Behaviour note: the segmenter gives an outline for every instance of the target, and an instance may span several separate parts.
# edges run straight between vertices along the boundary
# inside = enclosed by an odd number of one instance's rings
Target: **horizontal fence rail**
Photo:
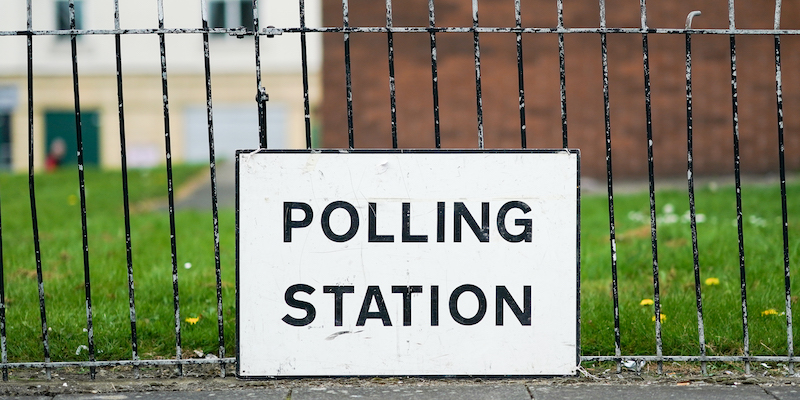
[[[8,380],[9,368],[44,368],[49,379],[53,368],[72,367],[89,368],[92,379],[98,367],[129,366],[135,368],[165,365],[176,366],[180,375],[184,365],[217,364],[223,377],[235,358],[226,357],[225,327],[233,322],[224,319],[222,270],[233,267],[221,261],[211,62],[214,56],[208,47],[211,35],[228,35],[253,41],[253,92],[258,110],[259,131],[253,133],[262,148],[267,148],[267,110],[269,86],[264,87],[261,41],[283,35],[296,35],[300,43],[305,148],[312,149],[312,108],[309,83],[309,52],[306,39],[309,35],[338,34],[343,39],[346,98],[324,100],[346,102],[348,147],[356,148],[357,138],[354,123],[351,41],[355,34],[386,34],[390,108],[387,120],[391,127],[393,149],[398,147],[395,39],[404,34],[425,34],[429,44],[434,146],[441,149],[440,93],[441,61],[438,51],[441,34],[470,33],[474,68],[476,141],[478,148],[484,149],[484,99],[482,76],[487,54],[481,54],[481,38],[493,34],[514,34],[517,67],[514,85],[519,87],[518,110],[505,110],[509,118],[519,113],[520,148],[527,148],[532,131],[526,119],[526,105],[523,41],[532,35],[554,35],[558,41],[561,145],[569,148],[567,101],[570,91],[567,86],[565,37],[584,34],[583,40],[599,39],[604,126],[608,229],[610,300],[608,307],[613,323],[613,355],[582,354],[581,362],[615,362],[619,372],[625,361],[655,362],[662,373],[663,362],[699,362],[703,373],[707,373],[707,362],[742,363],[745,373],[751,373],[751,363],[785,363],[793,374],[794,363],[800,362],[793,350],[791,270],[792,251],[797,248],[797,238],[790,239],[781,60],[781,37],[800,35],[800,30],[780,28],[781,1],[776,0],[773,29],[744,29],[736,27],[733,0],[728,0],[729,26],[725,29],[692,29],[692,19],[702,16],[698,10],[688,14],[684,28],[649,28],[645,0],[640,0],[640,27],[607,27],[605,0],[599,0],[599,27],[576,28],[564,26],[564,4],[557,0],[557,27],[527,27],[522,25],[520,0],[509,1],[515,16],[514,26],[487,27],[479,25],[478,0],[472,0],[472,26],[437,26],[435,0],[428,0],[428,26],[395,26],[392,0],[386,0],[385,26],[351,27],[348,0],[342,2],[341,26],[309,27],[306,20],[307,0],[299,0],[299,27],[288,21],[285,27],[260,27],[258,0],[252,0],[253,28],[210,28],[207,0],[189,2],[201,10],[200,28],[165,28],[164,0],[157,0],[158,28],[120,29],[119,0],[114,0],[114,29],[79,29],[76,22],[76,0],[68,0],[70,30],[33,30],[33,1],[27,0],[27,26],[25,30],[0,30],[0,38],[26,37],[27,48],[27,171],[33,252],[31,256],[37,287],[42,360],[8,361],[16,338],[7,337],[6,310],[16,306],[6,300],[6,263],[3,248],[0,244],[0,337],[3,379]],[[34,156],[40,139],[35,130],[34,44],[43,37],[69,38],[77,149],[78,199],[80,206],[87,361],[60,361],[52,359],[52,336],[46,304],[53,300],[46,290],[48,282],[40,246],[50,246],[42,237],[40,213],[44,206],[42,192],[48,189],[36,185],[38,166]],[[737,234],[740,310],[736,310],[736,324],[741,325],[740,354],[709,355],[706,324],[708,316],[704,305],[701,256],[706,249],[700,249],[695,195],[692,37],[696,35],[720,35],[728,37],[730,91]],[[750,325],[752,316],[748,316],[748,288],[745,237],[746,207],[743,203],[740,158],[737,39],[746,36],[774,36],[775,93],[781,202],[782,248],[786,355],[754,355],[750,344]],[[126,264],[124,268],[128,296],[130,360],[98,360],[93,304],[91,252],[93,248],[88,231],[91,214],[86,204],[86,181],[82,129],[78,37],[95,35],[115,37],[115,65],[120,148]],[[131,210],[128,166],[131,117],[126,119],[121,38],[130,35],[153,35],[159,38],[160,74],[169,228],[162,236],[169,237],[174,337],[169,338],[174,359],[148,359],[140,353],[139,340],[143,333],[137,294],[150,289],[135,285],[139,266],[132,250],[141,244],[132,239],[132,226],[137,218]],[[208,245],[214,259],[213,304],[217,353],[213,359],[184,358],[187,344],[182,325],[177,225],[170,115],[170,90],[166,41],[173,35],[198,35],[203,40],[205,113],[208,136],[211,224],[197,230],[213,230],[213,244]],[[652,113],[649,39],[656,35],[685,35],[685,89],[688,221],[691,234],[693,303],[696,307],[697,355],[664,355],[662,292],[663,269],[659,264],[659,236],[654,147]],[[652,269],[653,337],[655,355],[624,354],[619,292],[625,289],[618,274],[624,261],[618,258],[619,235],[612,168],[612,140],[608,35],[635,35],[641,39],[644,116],[647,128],[641,147],[647,146],[648,218],[649,258],[648,275]],[[10,234],[0,225],[0,242]],[[6,222],[5,214],[0,213],[0,221]]]
[[[680,35],[685,34],[716,35],[791,35],[800,35],[800,29],[699,29],[677,28],[558,28],[543,27],[539,28],[527,27],[396,27],[349,27],[263,28],[258,31],[256,36],[272,36],[293,33],[476,33],[514,33],[537,34],[551,33],[562,34],[660,34]],[[152,28],[150,29],[107,29],[89,30],[85,29],[67,30],[46,30],[0,31],[0,36],[62,36],[113,35],[122,34],[141,35],[164,34],[227,34],[231,36],[255,36],[256,32],[242,29],[203,28]]]

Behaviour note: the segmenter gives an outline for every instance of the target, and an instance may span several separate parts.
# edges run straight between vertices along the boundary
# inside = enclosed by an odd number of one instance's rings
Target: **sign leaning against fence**
[[[575,375],[579,357],[579,154],[577,150],[441,151],[275,151],[237,152],[237,284],[238,376],[245,378],[290,376],[431,375]]]

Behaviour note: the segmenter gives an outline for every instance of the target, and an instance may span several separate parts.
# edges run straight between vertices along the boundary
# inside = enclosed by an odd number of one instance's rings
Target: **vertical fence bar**
[[[604,108],[605,131],[606,137],[606,152],[608,203],[611,262],[614,330],[615,356],[619,358],[616,361],[617,373],[621,372],[621,345],[620,324],[618,286],[617,263],[616,238],[614,203],[612,168],[610,109],[609,80],[608,63],[607,40],[606,33],[602,31],[600,35],[601,42]],[[606,29],[606,13],[605,0],[599,0],[600,12],[600,25],[601,29]]]
[[[692,54],[691,35],[688,31],[691,27],[692,20],[694,16],[700,15],[700,11],[692,11],[687,17],[686,26],[687,32],[685,36],[686,40],[686,100],[687,122],[687,158],[688,164],[687,168],[688,194],[690,213],[690,219],[692,242],[696,301],[698,328],[698,336],[701,358],[706,358],[706,350],[704,332],[704,325],[701,290],[701,284],[696,219],[695,196],[693,161],[693,105],[692,82]],[[701,371],[704,376],[707,373],[705,361],[701,361]]]
[[[519,98],[520,128],[521,145],[522,149],[527,148],[527,138],[526,129],[524,76],[523,67],[523,57],[522,34],[519,30],[516,34],[517,60],[518,74]],[[521,9],[520,0],[515,0],[515,26],[517,29],[521,29]]]
[[[654,297],[654,315],[656,347],[656,354],[658,358],[658,373],[663,373],[661,326],[661,313],[659,279],[658,253],[657,248],[657,232],[656,209],[654,167],[653,154],[653,146],[650,79],[649,59],[648,38],[646,18],[646,7],[645,0],[640,0],[642,32],[644,83],[647,139],[648,139],[648,162],[649,184],[650,210],[653,277]]]
[[[428,0],[429,12],[429,27],[431,50],[432,91],[433,101],[434,126],[435,146],[437,149],[441,148],[440,121],[439,112],[438,76],[437,53],[435,22],[435,17],[434,0]]]
[[[784,130],[781,61],[781,50],[780,35],[774,35],[775,47],[776,91],[779,156],[779,162],[781,189],[783,236],[784,268],[785,298],[785,310],[787,325],[787,354],[789,358],[793,357],[793,338],[791,297],[790,264],[790,258],[788,224],[788,216],[786,182],[785,154],[784,143]],[[776,0],[774,29],[778,30],[780,26],[781,0]],[[794,373],[794,363],[788,362],[789,373]]]
[[[207,5],[206,0],[201,0],[201,13],[203,33],[204,65],[206,97],[206,107],[209,149],[209,161],[211,192],[212,216],[214,243],[217,311],[218,345],[219,359],[225,358],[223,315],[222,286],[219,235],[218,198],[216,176],[216,167],[214,137],[210,58]],[[222,378],[226,376],[226,365],[220,361],[220,372]]]
[[[4,268],[3,246],[2,237],[2,222],[0,219],[0,361],[3,365],[2,372],[2,381],[8,381],[8,365],[7,367],[8,358],[6,336],[6,315],[5,311],[6,305],[5,299]]]
[[[565,57],[564,38],[564,34],[560,31],[564,29],[563,12],[563,0],[557,0],[558,25],[557,29],[559,30],[558,36],[559,56],[559,63],[561,114],[562,136],[562,144],[563,148],[568,148],[567,117],[566,90]]]
[[[2,372],[2,380],[6,382],[9,380],[8,367],[8,355],[6,329],[6,310],[5,287],[4,277],[5,273],[5,261],[3,251],[2,221],[0,219],[0,361],[3,365]],[[28,3],[28,28],[30,31],[31,25],[30,0]]]
[[[738,240],[741,293],[741,300],[743,336],[743,355],[745,358],[749,357],[749,333],[747,307],[746,280],[745,255],[743,228],[743,219],[741,189],[739,140],[738,97],[737,67],[736,64],[736,42],[734,33],[735,25],[735,13],[733,0],[728,0],[730,40],[731,83],[734,160],[734,167],[736,191]],[[750,374],[750,361],[746,359],[744,364],[745,374]]]
[[[176,342],[176,360],[182,359],[181,343],[180,306],[177,261],[177,251],[175,221],[174,199],[171,146],[168,92],[165,37],[164,33],[160,31],[159,36],[161,63],[163,108],[165,132],[166,162],[170,227],[171,251],[172,273],[175,334]],[[164,19],[163,0],[157,0],[158,10],[158,25],[160,30],[164,30]],[[177,371],[179,375],[183,375],[183,369],[181,364],[177,364]]]
[[[220,254],[218,208],[218,198],[216,176],[216,168],[214,138],[211,75],[209,42],[207,5],[206,0],[201,0],[201,13],[203,33],[204,63],[206,98],[206,107],[209,149],[209,161],[211,192],[212,218],[214,241],[217,311],[218,345],[219,359],[225,358],[223,315],[222,288]],[[220,366],[221,378],[226,376],[226,366],[221,361]]]
[[[397,148],[397,126],[396,107],[395,84],[394,54],[393,37],[392,26],[393,28],[392,11],[392,7],[391,0],[386,0],[386,24],[387,30],[388,52],[389,83],[390,95],[391,121],[392,145],[393,148]]]
[[[126,239],[127,277],[129,300],[129,312],[131,331],[131,340],[132,360],[136,361],[139,359],[135,301],[132,250],[129,197],[126,142],[125,133],[122,73],[121,48],[121,36],[118,32],[115,37],[116,71],[120,141],[121,168],[123,195],[123,204]],[[119,0],[114,0],[115,13],[114,18],[115,29],[120,30],[119,15]],[[134,370],[136,378],[140,376],[138,365],[134,365]]]
[[[309,80],[308,79],[308,56],[306,35],[305,8],[305,0],[299,0],[299,4],[300,26],[301,30],[300,34],[301,48],[301,62],[303,86],[304,108],[304,115],[306,142],[306,148],[311,149],[313,145],[312,140],[312,136],[310,116]]]
[[[472,0],[472,23],[475,72],[477,122],[478,128],[478,145],[480,149],[484,148],[483,105],[481,82],[481,62],[480,53],[479,34],[477,30],[478,26],[478,0]]]
[[[88,353],[90,361],[95,361],[91,293],[90,270],[88,236],[84,166],[84,161],[81,118],[81,106],[79,94],[79,84],[77,54],[77,34],[70,34],[73,83],[77,148],[77,153],[81,215],[83,254],[84,281],[88,344]],[[68,6],[69,8],[70,30],[76,30],[74,0],[69,0]],[[95,379],[96,367],[90,367],[90,373],[91,379]]]
[[[252,3],[254,44],[255,48],[255,61],[257,90],[256,99],[258,109],[259,123],[259,130],[260,148],[268,148],[267,125],[267,114],[266,105],[268,98],[265,88],[262,85],[260,50],[259,19],[258,0],[253,0]]]
[[[28,58],[27,67],[28,113],[28,175],[33,241],[36,266],[40,313],[44,362],[50,363],[50,353],[46,312],[44,287],[39,236],[37,211],[35,191],[34,166],[34,130],[33,123],[34,119],[33,102],[33,79],[32,4],[32,0],[27,0],[27,54]],[[45,367],[46,379],[51,380],[51,368]]]
[[[354,149],[353,111],[352,96],[351,62],[350,59],[350,43],[349,20],[349,9],[348,0],[342,0],[344,41],[345,74],[346,80],[347,117],[348,123],[348,140],[350,149]]]

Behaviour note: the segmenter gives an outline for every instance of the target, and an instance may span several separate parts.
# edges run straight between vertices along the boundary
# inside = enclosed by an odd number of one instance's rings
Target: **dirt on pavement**
[[[665,364],[662,375],[657,373],[655,364],[649,363],[643,366],[639,372],[625,368],[618,374],[613,363],[580,368],[580,375],[575,377],[523,378],[481,378],[469,377],[447,378],[407,377],[298,378],[290,378],[259,380],[239,380],[234,375],[233,365],[228,365],[226,377],[222,378],[219,365],[184,365],[182,376],[178,374],[176,367],[140,367],[138,379],[133,367],[98,368],[95,379],[91,379],[88,369],[64,368],[51,370],[51,379],[47,381],[44,369],[17,369],[9,371],[9,381],[0,383],[0,396],[52,396],[60,394],[169,391],[210,391],[265,388],[287,389],[325,387],[377,387],[391,385],[427,386],[470,385],[485,383],[496,385],[510,384],[543,385],[606,384],[621,385],[727,385],[800,386],[800,374],[790,374],[787,367],[781,364],[754,366],[753,373],[746,375],[734,364],[710,365],[707,375],[703,375],[697,365]]]

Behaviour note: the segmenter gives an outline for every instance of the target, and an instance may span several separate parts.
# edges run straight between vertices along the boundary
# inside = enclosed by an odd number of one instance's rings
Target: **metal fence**
[[[600,37],[605,111],[606,160],[615,354],[582,357],[582,361],[615,361],[644,360],[658,363],[660,372],[663,361],[700,362],[705,373],[706,362],[744,362],[745,372],[750,373],[750,362],[786,362],[790,367],[800,360],[794,355],[781,73],[781,36],[800,35],[800,30],[780,29],[781,0],[776,0],[774,29],[736,29],[733,0],[728,0],[729,26],[727,29],[692,29],[692,19],[701,13],[698,10],[688,14],[685,29],[655,29],[648,26],[645,0],[640,0],[641,25],[636,28],[616,28],[606,26],[605,1],[599,0],[599,27],[571,28],[564,26],[562,0],[557,0],[558,24],[556,27],[523,27],[520,0],[514,0],[516,26],[482,27],[478,20],[478,0],[472,0],[472,26],[442,27],[436,25],[434,0],[428,0],[429,24],[423,27],[394,27],[391,0],[386,0],[386,26],[350,27],[348,0],[342,0],[342,26],[310,28],[306,24],[305,0],[299,0],[300,21],[287,21],[285,27],[260,27],[258,16],[259,0],[253,0],[253,29],[209,28],[206,0],[196,5],[202,8],[202,29],[165,29],[162,0],[158,0],[158,29],[120,29],[118,0],[115,0],[114,30],[76,30],[75,0],[69,0],[69,30],[33,30],[31,0],[27,0],[27,30],[0,31],[0,36],[27,37],[28,179],[44,361],[8,362],[3,273],[0,273],[0,325],[3,379],[7,381],[9,368],[45,368],[49,378],[51,369],[70,366],[89,367],[93,378],[96,367],[219,364],[222,375],[235,358],[225,357],[209,37],[213,32],[243,37],[253,37],[255,92],[257,93],[260,147],[267,148],[267,88],[263,88],[260,42],[276,35],[299,35],[302,57],[306,147],[312,149],[311,108],[309,97],[307,34],[340,34],[344,42],[349,148],[354,147],[350,38],[354,34],[385,34],[388,40],[389,94],[391,99],[392,144],[397,147],[393,35],[420,33],[430,35],[431,84],[434,108],[436,148],[440,147],[437,36],[448,33],[473,33],[478,148],[484,148],[480,37],[497,33],[516,34],[518,81],[520,146],[526,148],[525,86],[524,86],[522,40],[527,35],[557,35],[560,59],[561,121],[564,147],[568,147],[564,36],[591,33]],[[34,172],[34,44],[43,35],[70,38],[78,151],[79,192],[82,219],[86,318],[89,361],[71,362],[51,361],[37,214],[37,187]],[[741,278],[742,355],[712,356],[706,354],[692,164],[692,37],[695,35],[722,35],[730,38],[730,71],[740,279]],[[133,261],[131,256],[131,215],[128,201],[125,118],[120,37],[124,35],[157,35],[161,65],[175,319],[175,359],[141,359],[138,353]],[[773,36],[783,229],[786,333],[789,353],[780,356],[754,356],[749,351],[738,119],[736,38],[747,35]],[[84,35],[113,35],[115,43],[132,357],[128,360],[96,361],[88,240],[77,38]],[[165,38],[170,35],[202,35],[204,49],[209,160],[215,260],[216,260],[217,326],[218,327],[219,359],[183,359]],[[662,354],[648,39],[651,35],[685,35],[687,155],[699,353],[690,357]],[[656,354],[652,356],[624,355],[620,345],[614,190],[613,193],[607,34],[641,35],[648,166]],[[3,267],[0,247],[0,268]]]

